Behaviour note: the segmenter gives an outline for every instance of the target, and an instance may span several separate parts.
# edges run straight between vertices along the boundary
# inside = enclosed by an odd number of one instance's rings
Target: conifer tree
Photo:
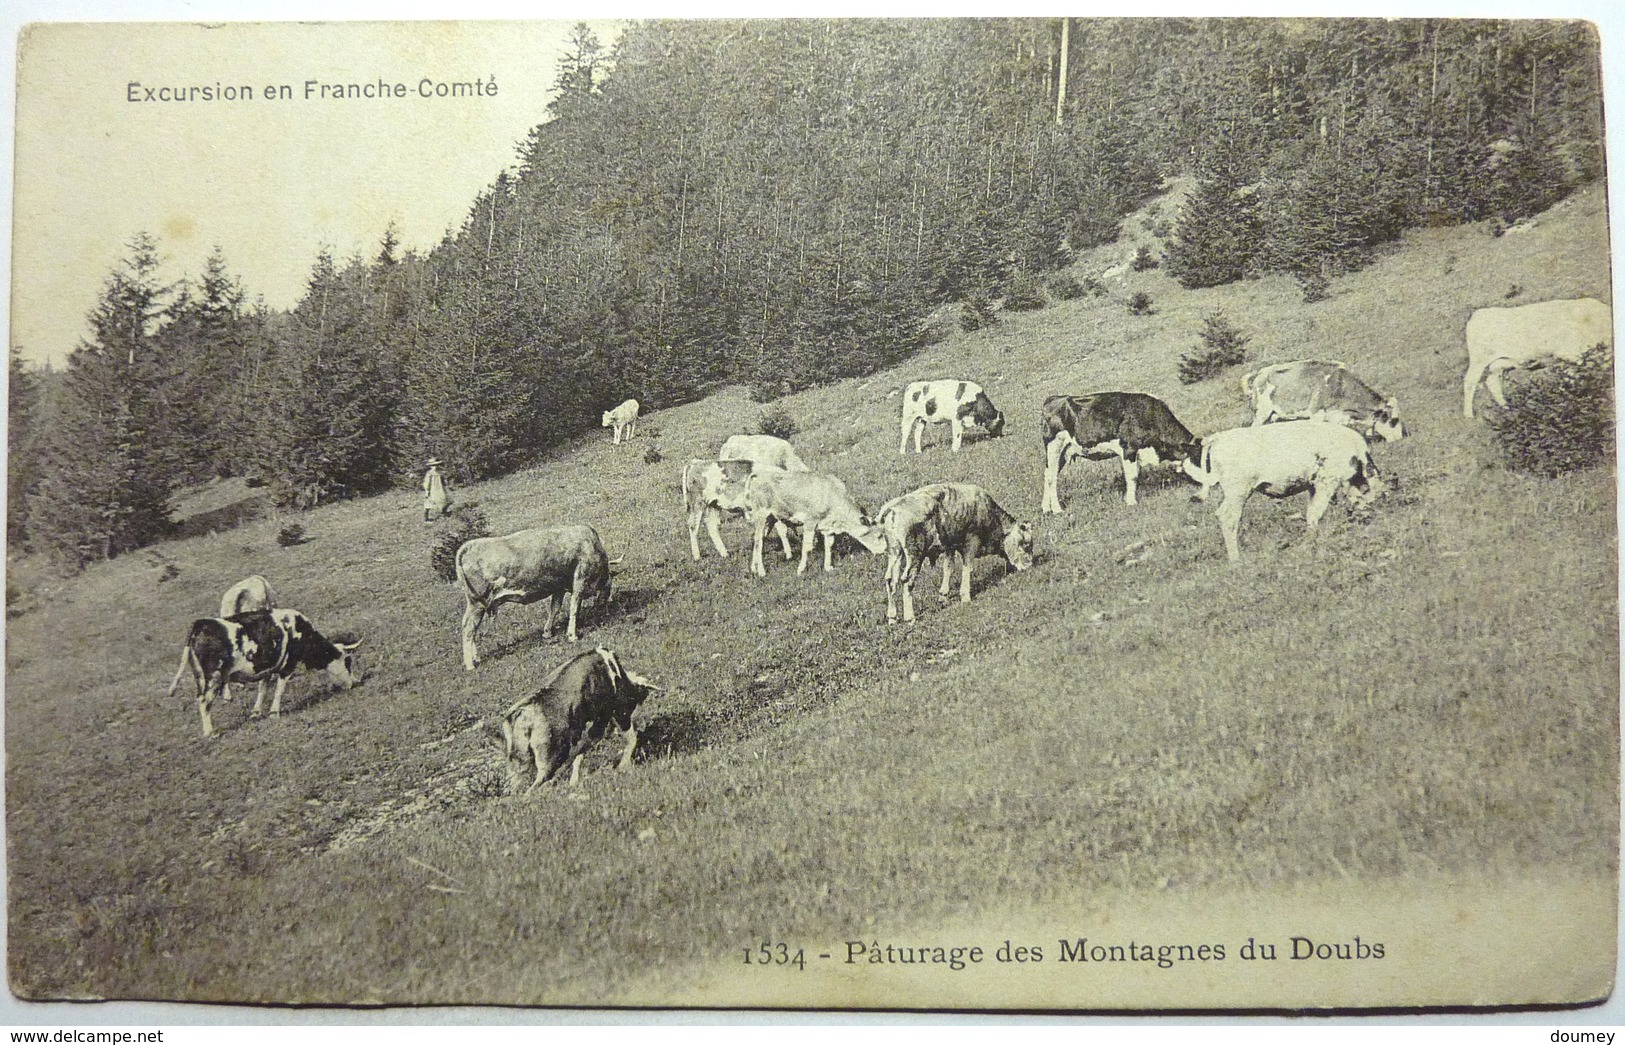
[[[30,521],[42,543],[78,563],[110,557],[151,542],[167,532],[171,479],[152,450],[158,439],[153,393],[162,375],[155,331],[168,288],[157,283],[157,243],[143,232],[129,244],[130,255],[106,281],[102,297],[87,318],[92,332],[69,357],[59,403],[41,440],[41,477],[30,507]]]

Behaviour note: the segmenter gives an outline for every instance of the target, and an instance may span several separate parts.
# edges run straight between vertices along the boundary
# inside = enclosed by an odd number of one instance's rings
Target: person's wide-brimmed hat
[[[427,460],[426,465],[429,467],[437,467],[442,463],[438,458],[432,457]]]

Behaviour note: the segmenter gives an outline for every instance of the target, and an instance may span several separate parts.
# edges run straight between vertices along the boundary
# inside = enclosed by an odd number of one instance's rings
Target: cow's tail
[[[183,648],[176,674],[170,684],[167,692],[168,696],[173,697],[183,676],[189,667],[193,669],[195,679],[201,674],[201,666],[197,664],[196,657],[189,641]]]
[[[467,544],[459,548],[454,558],[456,580],[463,592],[471,603],[483,602],[484,596],[474,591],[473,585],[468,576],[463,557],[466,550]]]

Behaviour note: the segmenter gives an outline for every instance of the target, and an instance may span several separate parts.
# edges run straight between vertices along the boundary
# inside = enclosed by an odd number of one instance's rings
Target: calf
[[[188,667],[192,672],[204,737],[216,736],[209,711],[212,700],[228,681],[255,682],[260,686],[250,717],[260,717],[267,679],[275,678],[275,693],[270,710],[272,717],[280,716],[280,701],[288,678],[301,668],[322,670],[348,690],[357,680],[350,654],[360,643],[328,641],[299,611],[280,609],[253,611],[223,618],[200,618],[193,622],[182,651],[179,666],[168,692],[172,697]]]
[[[1142,393],[1105,392],[1082,396],[1052,396],[1043,401],[1041,431],[1046,460],[1041,511],[1058,515],[1063,510],[1058,497],[1058,477],[1068,461],[1078,457],[1095,460],[1120,458],[1125,482],[1125,504],[1136,505],[1137,480],[1142,468],[1188,461],[1200,451],[1200,443],[1161,400]]]
[[[1225,497],[1216,512],[1230,561],[1239,560],[1239,525],[1245,502],[1256,491],[1278,499],[1308,491],[1312,493],[1306,516],[1309,528],[1314,529],[1338,492],[1345,490],[1350,507],[1364,508],[1385,489],[1363,436],[1350,428],[1316,421],[1302,420],[1224,431],[1205,439],[1200,468],[1187,462],[1186,472],[1203,486],[1198,497],[1205,501],[1212,486],[1222,486]]]
[[[221,600],[219,617],[223,618],[257,610],[267,610],[275,608],[276,593],[266,578],[260,575],[252,575],[234,585],[226,591]]]
[[[1507,406],[1503,384],[1503,371],[1517,367],[1537,368],[1547,359],[1577,360],[1596,344],[1612,342],[1612,319],[1610,306],[1594,298],[1549,301],[1509,308],[1484,308],[1475,311],[1469,319],[1465,331],[1468,365],[1464,377],[1464,417],[1474,417],[1474,400],[1479,383],[1484,381],[1497,404]]]
[[[901,587],[904,622],[915,620],[911,587],[924,563],[941,559],[943,572],[940,596],[944,602],[948,599],[953,555],[958,554],[961,562],[960,600],[970,602],[973,560],[984,554],[1001,555],[1013,569],[1020,571],[1033,565],[1033,532],[1031,523],[1015,521],[982,487],[965,483],[945,483],[926,486],[888,502],[879,512],[879,524],[885,535],[888,559],[885,577],[887,592],[887,621],[897,621],[895,594]]]
[[[745,483],[755,468],[750,460],[717,460],[691,459],[683,469],[682,482],[692,556],[696,562],[701,558],[698,534],[703,522],[718,555],[726,559],[728,552],[720,537],[719,525],[723,515],[738,516],[746,510]],[[787,560],[791,555],[786,525],[781,519],[774,522]]]
[[[544,599],[550,599],[544,625],[544,636],[551,636],[554,614],[569,598],[567,641],[577,642],[577,619],[580,600],[597,595],[607,602],[610,595],[609,561],[597,532],[585,524],[529,529],[501,537],[478,538],[462,544],[455,557],[456,577],[467,599],[462,622],[462,644],[465,669],[473,671],[480,661],[474,637],[486,615],[494,615],[501,604],[511,602],[526,605]]]
[[[770,435],[734,435],[725,441],[717,455],[717,460],[737,460],[748,461],[756,468],[770,467],[790,471],[805,471],[809,470],[792,445],[786,440]]]
[[[949,423],[952,433],[952,451],[960,451],[964,429],[972,423],[982,426],[990,436],[1002,436],[1005,420],[1003,414],[996,409],[978,384],[966,381],[937,380],[912,382],[903,393],[901,453],[905,453],[911,433],[916,452],[922,452],[921,437],[926,425],[933,423]]]
[[[1339,362],[1316,360],[1302,360],[1263,367],[1243,380],[1243,388],[1254,408],[1254,427],[1276,420],[1309,419],[1353,427],[1369,439],[1379,437],[1386,441],[1401,439],[1407,432],[1399,418],[1397,402],[1374,391]]]
[[[802,526],[802,552],[798,575],[805,572],[812,547],[818,533],[824,536],[824,569],[832,570],[833,535],[846,533],[876,555],[885,550],[884,536],[877,527],[872,526],[849,497],[844,483],[836,477],[820,473],[759,470],[747,479],[746,498],[754,529],[752,572],[761,577],[767,576],[763,560],[763,543],[769,519]]]
[[[567,760],[573,759],[570,783],[575,784],[583,755],[592,741],[602,738],[612,722],[630,737],[619,763],[621,769],[631,764],[638,737],[633,724],[633,714],[646,698],[662,691],[641,676],[623,669],[614,652],[598,646],[594,651],[576,656],[562,665],[536,693],[510,706],[502,715],[501,726],[507,758],[518,761],[523,769],[527,761],[535,767],[532,789],[552,778]]]
[[[624,429],[627,442],[635,435],[635,428],[640,406],[636,399],[629,399],[612,409],[603,413],[601,427],[612,427],[612,444],[621,444]]]

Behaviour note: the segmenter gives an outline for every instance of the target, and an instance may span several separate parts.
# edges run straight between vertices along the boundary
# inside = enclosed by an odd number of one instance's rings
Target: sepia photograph
[[[5,949],[11,1004],[100,1000],[229,1004],[994,1013],[1477,1011],[1552,1006],[1577,1019],[1613,995],[1619,923],[1620,668],[1615,375],[1602,31],[1579,17],[659,16],[474,20],[433,21],[33,21],[17,33],[6,454]]]

